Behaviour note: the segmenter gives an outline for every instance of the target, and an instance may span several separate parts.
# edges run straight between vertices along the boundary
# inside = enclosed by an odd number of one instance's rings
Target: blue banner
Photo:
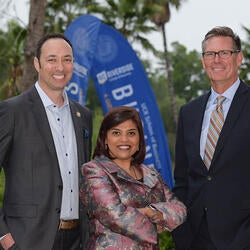
[[[84,106],[86,102],[86,96],[88,85],[90,70],[92,66],[92,62],[95,51],[97,46],[96,44],[98,36],[99,28],[102,21],[91,16],[81,16],[71,23],[65,32],[66,37],[70,40],[73,46],[74,50],[74,71],[70,82],[66,88],[68,96],[72,99],[78,102]]]
[[[79,59],[80,65],[90,70],[90,74],[94,81],[95,87],[102,106],[104,114],[113,107],[120,106],[129,106],[138,110],[143,121],[147,150],[146,158],[144,162],[145,164],[154,166],[161,174],[170,188],[174,187],[173,186],[172,170],[168,144],[162,120],[155,97],[153,93],[145,71],[135,52],[130,45],[124,36],[120,34],[117,30],[105,24],[95,17],[90,15],[83,15],[75,20],[71,26],[67,29],[66,34],[71,41],[75,44],[72,34],[77,33],[77,31],[71,31],[84,28],[88,38],[92,36],[94,40],[89,42],[92,51],[88,51],[84,54],[74,47],[74,53],[79,55],[76,57],[87,57]],[[89,59],[91,54],[91,60],[88,65],[84,64],[85,60]],[[94,25],[89,27],[89,23],[97,25],[94,30]],[[84,36],[81,40],[85,44]],[[81,86],[82,82],[77,83]],[[73,82],[76,82],[75,77]]]

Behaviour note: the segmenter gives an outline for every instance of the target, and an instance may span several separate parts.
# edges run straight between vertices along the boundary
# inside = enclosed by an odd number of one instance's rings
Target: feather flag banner
[[[173,182],[171,162],[167,139],[162,119],[157,104],[155,97],[143,66],[135,52],[125,37],[115,29],[105,24],[99,19],[91,15],[83,15],[73,21],[66,30],[65,34],[72,43],[74,50],[74,73],[70,82],[67,87],[68,96],[84,105],[86,96],[88,79],[91,76],[94,81],[95,86],[104,114],[113,107],[120,106],[129,106],[135,108],[140,114],[143,123],[146,143],[147,147],[146,152],[145,164],[154,166],[161,174],[163,178],[171,189],[173,186]]]

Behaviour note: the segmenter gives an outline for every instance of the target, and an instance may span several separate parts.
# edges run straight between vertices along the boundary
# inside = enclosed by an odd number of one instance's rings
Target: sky
[[[235,1],[229,0],[186,0],[182,5],[178,11],[172,10],[172,16],[169,23],[166,26],[167,33],[168,39],[168,43],[172,41],[177,41],[184,45],[190,50],[195,49],[201,52],[201,42],[208,31],[212,28],[216,26],[229,26],[240,36],[242,40],[246,39],[246,32],[243,30],[242,25],[250,29],[250,17],[249,13],[250,9],[250,0],[239,0]]]
[[[239,0],[235,1],[229,0],[184,0],[178,11],[171,7],[171,19],[166,25],[166,29],[168,49],[171,50],[171,42],[177,41],[186,47],[189,51],[194,49],[200,52],[201,50],[201,42],[204,36],[209,30],[215,26],[225,25],[230,27],[240,36],[242,40],[246,40],[246,33],[241,26],[244,26],[250,29],[250,0]],[[12,16],[16,16],[26,25],[28,21],[29,9],[28,0],[13,0],[14,6],[7,11],[13,12]],[[162,37],[160,32],[156,32],[148,36],[155,47],[163,51],[163,46]],[[0,18],[2,19],[1,13],[3,8],[0,7]],[[4,18],[8,18],[6,14]]]

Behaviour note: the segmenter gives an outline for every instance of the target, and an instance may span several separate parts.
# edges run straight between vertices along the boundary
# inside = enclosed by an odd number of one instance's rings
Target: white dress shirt
[[[224,115],[224,120],[226,120],[226,117],[230,107],[231,103],[236,92],[240,84],[240,80],[238,79],[231,87],[227,89],[224,93],[220,94],[216,93],[211,87],[211,94],[208,100],[206,108],[204,115],[200,140],[200,154],[203,160],[204,156],[205,146],[206,142],[209,124],[212,111],[215,110],[216,106],[216,98],[220,95],[226,97],[226,100],[224,101],[222,106]]]
[[[61,211],[60,218],[66,220],[75,219],[79,219],[79,199],[78,176],[78,164],[77,149],[75,132],[71,115],[69,103],[68,98],[66,92],[63,93],[64,103],[61,107],[57,107],[45,93],[41,88],[37,82],[35,86],[39,94],[45,108],[49,122],[56,150],[63,184],[62,197]]]

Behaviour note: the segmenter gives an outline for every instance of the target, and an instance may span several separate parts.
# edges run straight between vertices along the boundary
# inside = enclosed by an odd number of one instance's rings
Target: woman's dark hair
[[[142,122],[139,113],[134,109],[130,107],[123,106],[119,106],[119,107],[112,108],[105,116],[102,122],[100,127],[96,145],[94,152],[93,157],[103,155],[111,159],[113,159],[109,152],[109,151],[105,143],[108,131],[112,128],[126,121],[131,120],[134,122],[138,130],[139,134],[139,149],[133,156],[133,164],[137,165],[141,164],[144,160],[146,153],[146,147],[143,128]]]

